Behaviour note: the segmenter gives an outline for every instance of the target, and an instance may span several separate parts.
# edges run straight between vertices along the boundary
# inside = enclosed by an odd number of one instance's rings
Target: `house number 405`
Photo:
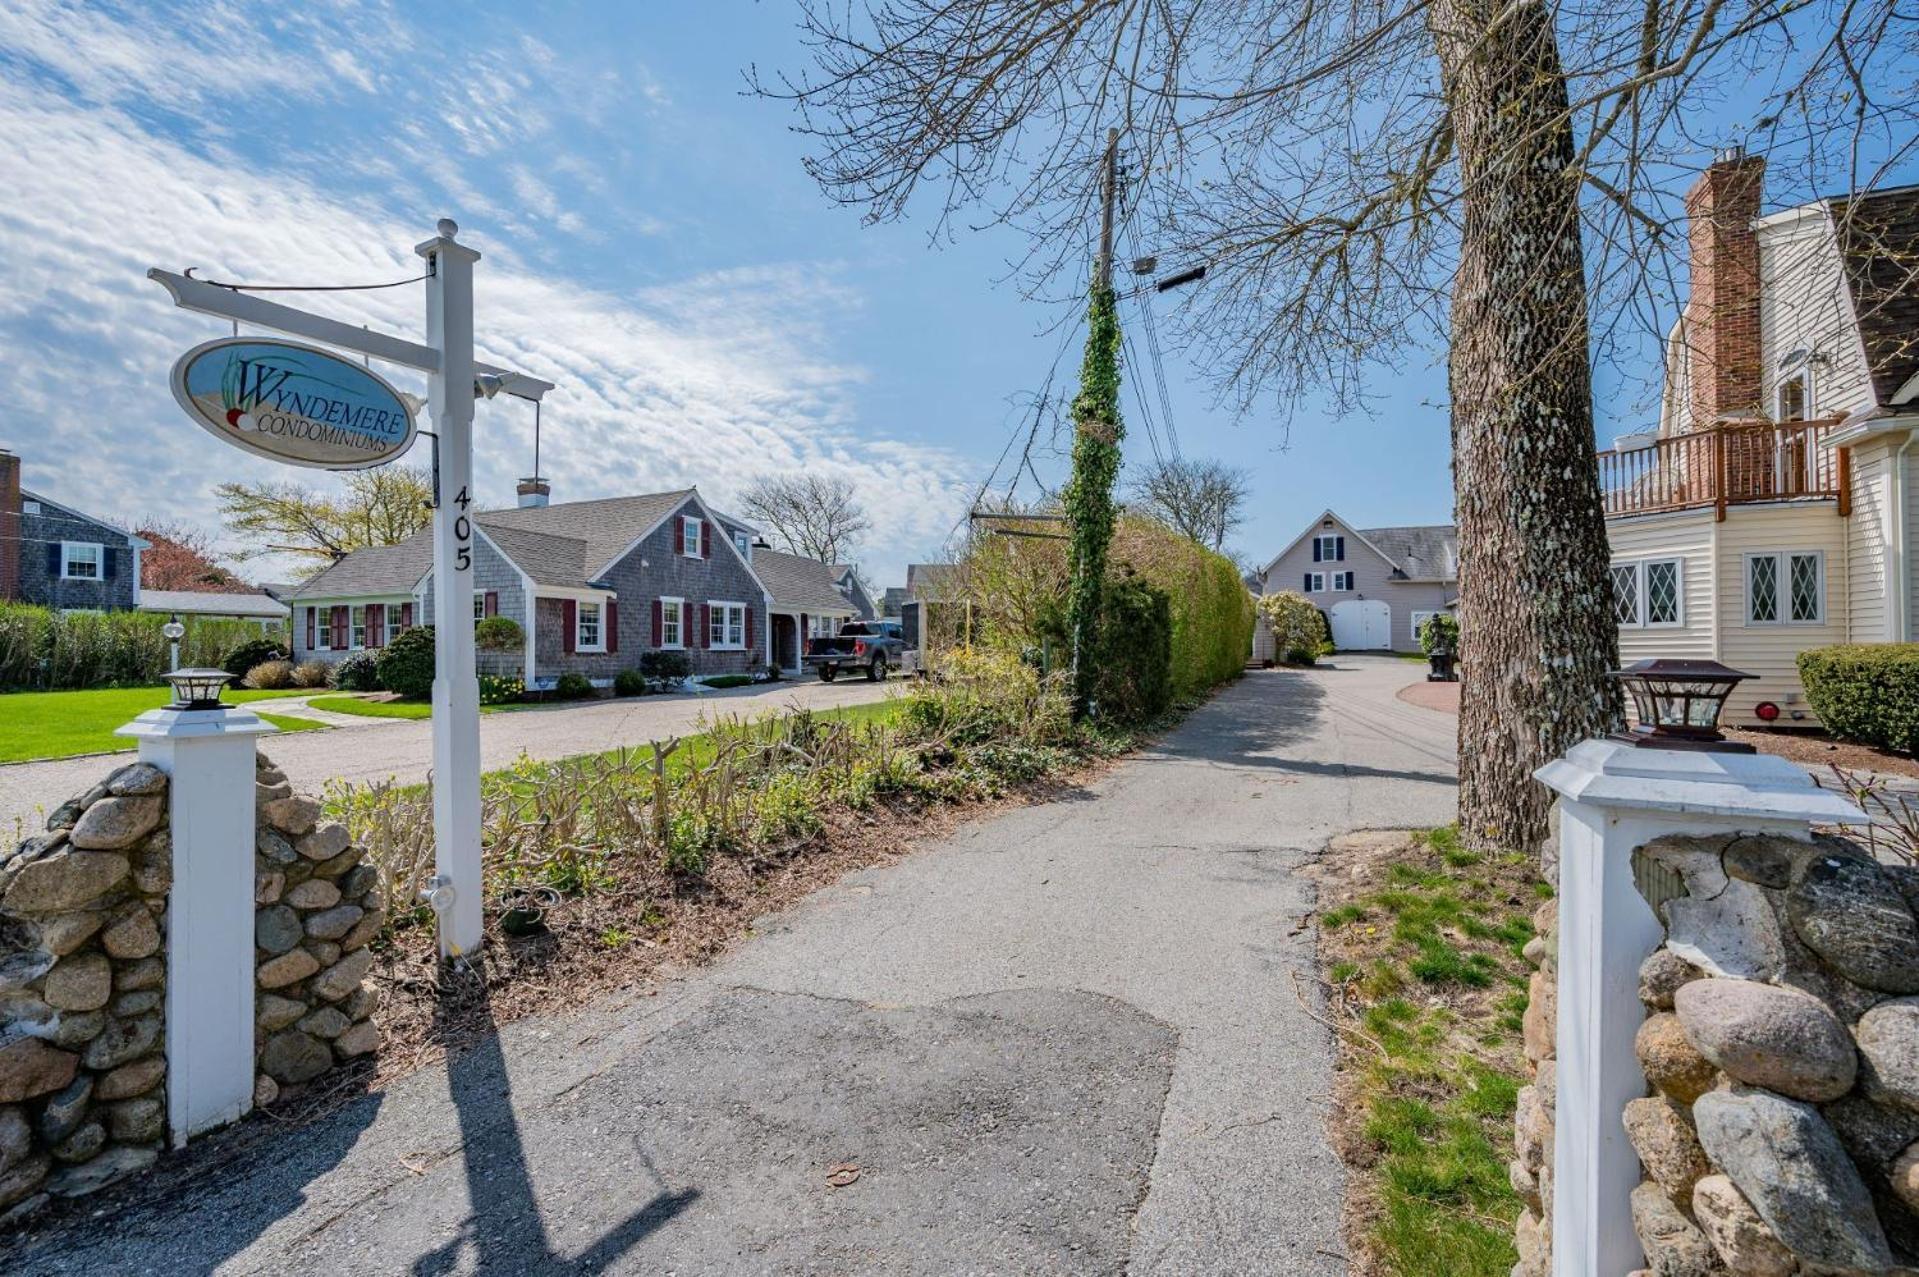
[[[453,532],[456,543],[456,570],[464,572],[470,569],[472,563],[471,540],[471,525],[468,516],[464,513],[470,505],[470,499],[467,488],[463,487],[455,498],[455,504],[463,512],[456,517],[453,526]]]

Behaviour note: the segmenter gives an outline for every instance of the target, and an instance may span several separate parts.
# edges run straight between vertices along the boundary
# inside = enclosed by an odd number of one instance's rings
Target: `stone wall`
[[[1639,881],[1673,883],[1658,909],[1667,938],[1641,967],[1638,990],[1648,1013],[1634,1042],[1650,1091],[1619,1116],[1645,1171],[1631,1207],[1650,1273],[1662,1277],[1829,1277],[1919,1269],[1919,869],[1882,865],[1849,840],[1729,835],[1711,838],[1667,837],[1639,849]],[[1526,1160],[1527,1105],[1521,1099],[1521,1164]],[[1519,1241],[1540,1230],[1521,1219]]]
[[[45,829],[0,861],[0,1229],[54,1198],[85,1195],[153,1162],[164,1148],[167,1132],[164,937],[173,866],[166,775],[136,762],[116,769],[102,783],[55,811]],[[338,824],[321,822],[318,803],[292,793],[283,775],[261,756],[256,774],[256,1105],[292,1094],[329,1068],[376,1050],[375,994],[363,984],[373,958],[367,946],[385,919],[378,874]]]
[[[166,1127],[164,1032],[164,910],[171,877],[171,847],[167,818],[167,777],[150,766],[136,763],[117,769],[101,784],[58,808],[47,821],[46,832],[24,841],[0,866],[0,1227],[56,1196],[83,1195],[154,1161],[162,1148]]]
[[[1549,900],[1538,909],[1533,920],[1537,936],[1527,944],[1523,954],[1536,968],[1530,979],[1528,1004],[1523,1021],[1523,1054],[1532,1080],[1520,1090],[1515,1109],[1515,1157],[1508,1170],[1512,1186],[1526,1203],[1514,1233],[1520,1260],[1513,1277],[1545,1277],[1551,1270],[1551,1239],[1556,1068],[1557,903]]]

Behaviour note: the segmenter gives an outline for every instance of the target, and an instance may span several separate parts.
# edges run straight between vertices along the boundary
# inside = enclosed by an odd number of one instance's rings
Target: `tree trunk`
[[[1610,729],[1620,720],[1618,688],[1605,675],[1617,662],[1617,630],[1612,616],[1608,545],[1595,461],[1585,284],[1567,92],[1550,11],[1536,0],[1432,0],[1427,20],[1435,38],[1463,182],[1462,237],[1451,319],[1450,379],[1464,681],[1459,726],[1460,828],[1470,845],[1530,851],[1545,837],[1548,796],[1531,772],[1582,739]]]

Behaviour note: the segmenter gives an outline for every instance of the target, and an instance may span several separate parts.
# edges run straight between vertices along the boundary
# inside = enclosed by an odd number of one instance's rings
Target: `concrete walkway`
[[[752,715],[801,707],[826,708],[877,700],[901,683],[873,684],[861,679],[826,684],[811,679],[685,695],[654,696],[532,708],[481,715],[481,765],[489,771],[511,765],[522,753],[544,760],[635,745],[697,730],[702,716]],[[431,721],[397,720],[327,714],[336,727],[266,739],[262,746],[298,789],[318,795],[331,778],[360,783],[394,778],[406,783],[424,782],[431,767]],[[24,831],[38,830],[48,811],[85,790],[128,759],[124,756],[96,756],[0,766],[0,839],[11,838],[17,822]],[[277,703],[259,702],[271,711]]]
[[[1358,827],[1441,823],[1453,810],[1452,720],[1395,699],[1416,665],[1343,657],[1331,669],[1250,673],[1164,741],[1081,792],[980,822],[896,865],[851,875],[774,920],[711,969],[566,1015],[522,1021],[449,1067],[426,1070],[296,1133],[259,1118],[195,1145],[158,1178],[123,1189],[0,1258],[8,1274],[192,1272],[819,1274],[1334,1274],[1346,1271],[1338,1224],[1344,1176],[1323,1135],[1331,1046],[1293,991],[1312,966],[1309,889],[1292,870],[1332,835]],[[858,1178],[834,1187],[828,1174],[850,1164]]]

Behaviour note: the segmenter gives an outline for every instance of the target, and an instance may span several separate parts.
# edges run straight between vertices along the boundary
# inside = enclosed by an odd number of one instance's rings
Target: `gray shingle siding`
[[[20,595],[22,601],[56,609],[126,610],[135,606],[136,567],[130,534],[27,493],[24,499],[41,503],[39,513],[22,511],[21,522],[22,541]],[[103,568],[109,575],[99,580],[62,578],[56,559],[62,541],[101,544],[108,552]]]

